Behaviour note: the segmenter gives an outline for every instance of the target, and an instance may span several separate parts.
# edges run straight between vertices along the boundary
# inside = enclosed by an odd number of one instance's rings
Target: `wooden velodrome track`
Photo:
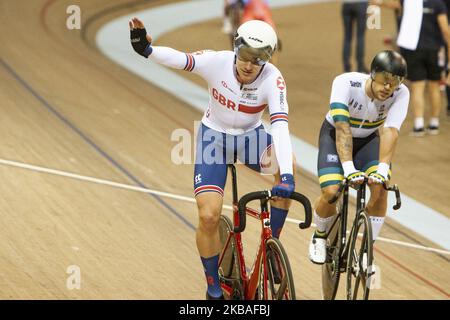
[[[115,17],[170,1],[85,0],[81,1],[45,0],[0,1],[1,40],[0,59],[0,158],[191,197],[193,165],[174,165],[170,159],[172,131],[179,127],[192,131],[194,121],[201,119],[201,114],[116,65],[100,54],[95,46],[95,33],[102,24]],[[0,299],[203,299],[205,290],[204,276],[195,245],[196,204],[1,164],[0,193]],[[326,110],[331,79],[340,72],[341,26],[339,4],[331,3],[273,10],[285,48],[280,57],[280,66],[289,87],[290,121],[291,132],[314,145]],[[403,128],[395,159],[394,180],[406,194],[450,217],[450,204],[447,193],[450,188],[450,171],[445,167],[450,159],[449,148],[450,127],[443,113],[441,135],[416,140],[408,135],[412,125],[410,116]],[[371,299],[448,299],[450,295],[449,256],[381,242],[376,243],[375,257],[382,274],[381,289],[372,291]],[[312,230],[301,232],[295,224],[287,224],[281,238],[289,254],[299,299],[320,299],[320,269],[307,260],[307,246]],[[214,20],[178,30],[159,38],[157,43],[188,51],[206,48],[225,49],[229,42],[220,32],[221,21]],[[433,247],[437,246],[389,219],[381,233],[383,237]],[[383,29],[367,33],[367,60],[381,47],[382,37],[394,29],[391,12],[383,12]],[[270,180],[238,166],[240,193],[270,187]],[[297,177],[298,190],[314,200],[319,192],[317,179],[300,171]],[[82,29],[69,31],[65,26],[67,5],[77,4],[81,7]],[[80,266],[81,289],[67,289],[67,268],[72,265]],[[250,223],[244,239],[248,257],[253,257],[258,226]],[[291,218],[301,219],[302,215],[292,210]],[[230,204],[230,193],[227,187],[226,203]],[[185,75],[203,84],[198,78]]]

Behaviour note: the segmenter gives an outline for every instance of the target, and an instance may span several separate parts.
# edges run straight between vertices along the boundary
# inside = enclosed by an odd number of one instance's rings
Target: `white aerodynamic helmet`
[[[246,61],[251,61],[260,65],[262,65],[269,61],[276,49],[278,40],[276,33],[270,24],[260,20],[251,20],[244,23],[237,29],[234,40],[234,50],[238,57]]]

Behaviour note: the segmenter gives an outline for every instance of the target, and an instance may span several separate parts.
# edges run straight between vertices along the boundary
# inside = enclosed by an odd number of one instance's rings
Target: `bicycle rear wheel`
[[[221,243],[221,258],[219,265],[219,278],[222,288],[231,288],[230,299],[243,299],[244,297],[241,274],[240,271],[240,262],[237,254],[235,237],[229,235],[231,235],[233,229],[233,225],[231,221],[227,216],[221,215],[219,222],[219,235]]]
[[[347,300],[367,300],[370,292],[371,277],[374,273],[372,269],[373,255],[373,246],[371,225],[367,215],[364,211],[359,214],[357,222],[353,224],[353,226],[350,238],[349,250],[347,260]],[[361,238],[357,235],[361,233]]]
[[[278,300],[296,300],[295,290],[291,267],[286,253],[279,239],[275,238],[271,238],[266,241],[267,266],[268,288],[268,295],[269,299]]]
[[[322,269],[322,294],[324,300],[334,300],[337,292],[340,278],[342,237],[341,230],[341,214],[338,214],[332,224],[330,229],[328,233],[327,242],[327,255],[325,264],[323,264]]]

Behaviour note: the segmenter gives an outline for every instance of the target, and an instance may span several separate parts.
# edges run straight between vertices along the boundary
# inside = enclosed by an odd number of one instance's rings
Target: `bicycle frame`
[[[219,266],[223,266],[224,258],[226,256],[221,284],[223,291],[233,298],[250,300],[255,299],[268,299],[270,294],[275,299],[295,299],[295,286],[293,280],[292,272],[287,255],[280,241],[272,236],[268,203],[272,197],[271,191],[267,190],[251,192],[238,199],[236,169],[233,165],[229,165],[232,174],[233,200],[233,223],[227,216],[221,216],[220,222],[225,229],[227,233],[221,233],[222,250],[219,259]],[[247,215],[259,220],[261,224],[260,240],[251,271],[248,271],[245,262],[241,233],[245,230]],[[305,212],[305,221],[299,223],[299,229],[305,229],[310,226],[312,219],[311,202],[303,195],[293,191],[289,198],[303,205]],[[260,210],[255,210],[247,207],[248,202],[260,200]]]
[[[348,209],[349,186],[348,181],[345,180],[341,185],[335,196],[329,202],[330,204],[336,202],[340,196],[343,191],[343,204],[342,209],[338,213],[341,217],[343,223],[341,223],[341,228],[342,240],[340,253],[344,252],[345,254],[348,249],[347,246],[347,238],[346,233],[347,229]],[[355,225],[355,223],[358,219],[359,215],[365,210],[366,204],[366,191],[368,179],[365,178],[363,183],[357,188],[356,213],[353,225]],[[393,207],[394,210],[398,210],[401,206],[400,192],[397,185],[394,185],[389,187],[385,184],[383,184],[384,189],[389,192],[390,191],[395,192],[396,199],[396,203]],[[334,226],[338,219],[336,219],[330,229],[331,230]],[[347,250],[341,250],[345,248]]]
[[[342,237],[339,255],[343,261],[347,255],[348,250],[349,250],[347,238],[347,229],[348,211],[349,185],[347,182],[344,187],[343,200],[343,205],[340,213],[342,222],[340,226],[341,228],[341,233]],[[353,226],[357,223],[359,215],[365,209],[366,201],[366,187],[367,185],[365,180],[364,183],[360,185],[357,191],[356,210],[356,214],[354,219]],[[333,222],[336,223],[337,219]]]
[[[335,203],[343,193],[342,204],[338,211],[338,215],[327,232],[327,238],[331,240],[329,248],[334,248],[335,252],[331,250],[327,256],[326,266],[322,270],[322,280],[327,282],[322,282],[324,293],[330,299],[334,299],[336,294],[341,272],[348,272],[350,267],[348,259],[350,256],[350,250],[354,250],[359,225],[363,220],[367,229],[364,233],[362,242],[364,242],[364,236],[371,238],[371,230],[367,215],[363,217],[366,206],[366,191],[368,179],[364,178],[364,183],[358,186],[354,187],[357,191],[356,214],[352,225],[350,234],[347,237],[347,226],[349,202],[349,184],[346,179],[341,183],[335,195],[329,202],[331,204]],[[394,191],[396,196],[396,203],[392,208],[397,211],[401,205],[400,192],[396,184],[390,187],[385,184],[382,185],[386,191]],[[347,298],[353,293],[348,287],[351,282],[347,277]],[[368,260],[373,259],[371,246],[369,243]],[[354,260],[358,263],[357,257],[352,256],[350,262]],[[362,278],[363,285],[365,285],[366,278]],[[358,288],[356,284],[356,291],[352,294],[356,295]],[[368,297],[368,293],[364,292],[365,297]],[[361,278],[358,278],[357,282],[358,284]]]
[[[267,299],[268,295],[267,279],[266,277],[267,271],[266,252],[265,241],[273,236],[270,227],[270,218],[267,204],[268,200],[262,200],[260,212],[250,208],[246,208],[246,214],[261,221],[262,229],[260,236],[260,242],[258,246],[256,258],[253,265],[252,269],[248,274],[247,272],[243,250],[242,238],[240,233],[231,232],[228,236],[225,246],[225,248],[229,245],[232,237],[234,237],[239,261],[241,278],[243,285],[244,299],[249,300],[255,299],[256,293],[260,284],[261,270],[264,276],[262,290],[263,288],[263,299]],[[239,226],[238,199],[237,192],[236,171],[235,167],[231,166],[233,189],[233,215],[234,227]],[[227,294],[231,294],[233,288],[229,287],[223,287]],[[223,258],[221,255],[219,262],[219,266]]]

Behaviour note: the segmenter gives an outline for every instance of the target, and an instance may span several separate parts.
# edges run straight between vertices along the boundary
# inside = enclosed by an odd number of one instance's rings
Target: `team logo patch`
[[[281,76],[277,78],[277,86],[280,90],[284,90],[286,86],[285,83],[284,79]]]
[[[328,154],[327,157],[327,162],[331,162],[336,163],[338,162],[338,155],[334,154]]]

